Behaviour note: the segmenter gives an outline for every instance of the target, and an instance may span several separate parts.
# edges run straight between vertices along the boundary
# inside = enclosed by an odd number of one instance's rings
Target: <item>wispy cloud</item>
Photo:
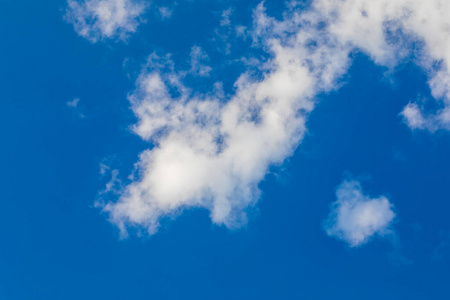
[[[233,12],[233,10],[232,8],[228,8],[228,9],[223,11],[221,16],[220,25],[220,26],[225,27],[227,27],[231,25],[231,21],[230,18]]]
[[[144,1],[140,0],[68,0],[68,5],[65,17],[67,21],[73,25],[76,32],[81,36],[93,42],[106,39],[114,39],[125,40],[130,34],[135,32],[142,21],[142,16],[147,6]]]
[[[235,94],[226,97],[218,90],[201,95],[183,83],[185,71],[178,71],[168,56],[162,58],[152,55],[136,82],[136,89],[129,95],[133,110],[138,119],[134,129],[139,136],[153,143],[155,147],[141,153],[137,167],[140,174],[123,189],[117,202],[106,203],[103,208],[126,236],[128,226],[147,229],[150,235],[157,230],[162,218],[175,215],[188,208],[199,207],[209,210],[214,223],[234,227],[246,222],[246,210],[257,202],[260,194],[258,186],[268,172],[270,166],[280,164],[293,153],[305,134],[308,115],[314,108],[317,95],[340,87],[339,78],[346,73],[351,62],[349,57],[351,52],[359,50],[370,56],[376,64],[392,68],[413,55],[415,62],[429,73],[433,94],[446,108],[448,96],[447,71],[449,32],[445,30],[448,19],[446,15],[450,2],[435,0],[428,1],[410,0],[387,1],[335,0],[315,0],[309,9],[299,8],[292,0],[281,21],[267,15],[262,3],[254,11],[254,23],[251,33],[255,46],[265,50],[271,58],[258,63],[263,72],[256,77],[249,69],[235,81]],[[333,211],[336,223],[330,223],[329,234],[342,238],[352,246],[361,245],[372,236],[383,232],[395,216],[387,197],[372,198],[364,196],[357,182],[346,182],[338,189],[338,200]],[[445,109],[434,114],[441,120],[446,120]],[[230,26],[226,18],[222,18],[224,26]],[[421,42],[421,48],[413,47],[415,42]],[[421,124],[418,118],[408,124]],[[415,117],[414,111],[404,116]],[[443,63],[436,67],[436,60]]]
[[[231,20],[234,10],[232,7],[222,11],[220,18],[218,27],[214,29],[214,36],[213,40],[217,43],[218,50],[228,55],[231,54],[233,42],[233,39],[237,38],[245,38],[246,36],[245,27],[241,25],[233,25]]]
[[[344,181],[338,188],[336,192],[337,200],[332,205],[330,214],[325,224],[325,229],[328,235],[345,241],[349,246],[354,247],[362,245],[375,235],[381,236],[387,233],[389,226],[394,219],[395,214],[392,208],[393,206],[385,196],[374,198],[364,195],[359,181]]]
[[[136,89],[130,96],[133,110],[139,120],[134,131],[145,140],[150,140],[157,146],[140,154],[138,166],[141,176],[125,188],[118,202],[107,204],[103,209],[109,212],[113,220],[126,235],[126,226],[142,226],[152,233],[156,231],[162,217],[176,214],[189,207],[201,207],[209,210],[214,223],[234,227],[246,222],[246,209],[254,204],[259,197],[258,183],[264,178],[270,166],[282,163],[286,157],[290,156],[304,135],[307,114],[314,108],[314,97],[317,93],[334,87],[335,79],[347,69],[348,60],[346,51],[335,51],[341,47],[325,39],[318,39],[316,49],[310,49],[306,36],[323,36],[318,31],[318,26],[307,26],[303,32],[304,38],[296,39],[268,34],[264,35],[262,42],[274,58],[266,64],[268,71],[262,80],[256,79],[247,72],[241,75],[235,84],[237,92],[228,99],[221,98],[220,93],[204,94],[192,93],[175,70],[172,62],[166,58],[159,59],[152,55],[148,67],[143,70],[136,83]],[[262,12],[258,11],[256,17]]]
[[[75,108],[78,106],[79,100],[80,99],[76,98],[71,101],[66,102],[66,104],[68,107]]]
[[[76,116],[82,119],[86,117],[85,116],[81,111],[79,107],[80,98],[75,98],[71,101],[67,101],[66,103],[67,107],[69,107],[73,112]]]
[[[313,5],[322,12],[329,27],[329,31],[341,42],[361,50],[366,53],[378,64],[393,67],[412,56],[416,64],[424,69],[428,74],[431,91],[440,108],[434,111],[428,111],[419,105],[411,103],[404,108],[402,115],[405,119],[406,124],[413,129],[426,129],[432,131],[439,129],[450,129],[450,19],[447,14],[450,10],[450,2],[443,0],[431,0],[427,1],[415,0],[382,0],[376,1],[354,0],[339,1],[335,0],[315,0]]]
[[[207,54],[205,53],[201,47],[197,46],[193,46],[191,49],[190,56],[190,62],[191,68],[190,72],[195,75],[201,76],[203,77],[208,76],[212,69],[210,66],[206,65],[206,63],[209,59]]]
[[[173,10],[168,7],[161,7],[158,9],[160,17],[163,19],[170,19],[173,13]]]

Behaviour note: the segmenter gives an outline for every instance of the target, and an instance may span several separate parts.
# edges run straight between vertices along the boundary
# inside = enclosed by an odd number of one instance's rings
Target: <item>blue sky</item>
[[[322,0],[285,2],[268,0],[263,5],[258,1],[191,0],[187,1],[88,0],[84,1],[1,1],[0,83],[2,143],[0,150],[0,299],[435,299],[449,299],[450,237],[448,193],[450,103],[450,36],[446,30],[450,8],[446,1],[342,1]]]

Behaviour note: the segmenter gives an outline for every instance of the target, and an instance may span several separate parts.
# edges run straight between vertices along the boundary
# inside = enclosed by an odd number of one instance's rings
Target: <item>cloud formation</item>
[[[68,5],[65,17],[67,21],[73,25],[76,32],[81,36],[95,43],[100,40],[111,39],[116,39],[123,40],[136,31],[138,26],[142,21],[142,16],[145,10],[146,4],[140,0],[68,0]]]
[[[195,75],[199,76],[204,77],[208,76],[212,69],[211,67],[205,64],[208,60],[208,55],[204,52],[202,48],[198,46],[194,46],[191,48],[190,57],[190,63],[191,67],[190,72]]]
[[[349,246],[354,247],[362,245],[375,235],[383,235],[388,232],[389,226],[396,216],[392,208],[393,206],[385,196],[381,196],[377,198],[372,198],[363,194],[361,186],[358,181],[343,181],[336,191],[337,201],[333,203],[330,214],[326,222],[325,228],[328,235],[342,240],[349,244]]]
[[[79,102],[79,98],[75,98],[71,101],[67,101],[66,104],[68,107],[75,108],[77,107]]]
[[[144,139],[152,142],[155,147],[142,153],[138,162],[139,178],[126,187],[117,203],[107,203],[103,209],[109,213],[112,221],[126,234],[126,225],[143,226],[151,233],[157,231],[161,217],[175,215],[185,208],[200,207],[210,210],[213,223],[234,227],[246,222],[246,209],[254,204],[260,195],[258,184],[263,179],[271,165],[282,163],[286,157],[290,156],[304,135],[306,118],[314,106],[314,97],[318,92],[332,88],[336,78],[347,69],[348,60],[346,51],[334,51],[340,47],[327,39],[317,40],[317,47],[309,47],[309,36],[322,36],[316,31],[318,26],[308,26],[308,30],[297,37],[289,38],[272,34],[261,41],[274,58],[266,62],[266,71],[262,80],[255,78],[248,72],[241,75],[235,83],[236,93],[228,99],[224,99],[223,93],[218,89],[209,94],[199,95],[183,85],[181,73],[175,71],[173,64],[168,58],[150,57],[148,66],[143,70],[136,83],[137,87],[130,97],[133,110],[139,121],[134,128],[135,132]],[[263,13],[262,5],[256,17]]]
[[[450,12],[450,2],[446,0],[380,0],[376,1],[354,0],[315,0],[313,5],[322,12],[328,25],[329,32],[337,37],[341,43],[349,45],[363,51],[373,59],[375,63],[392,68],[412,56],[415,63],[422,68],[429,75],[429,85],[439,108],[434,111],[428,111],[422,106],[417,103],[408,104],[401,114],[404,118],[407,125],[414,129],[426,129],[432,131],[440,129],[450,129],[450,20],[448,16]]]
[[[363,50],[377,64],[391,68],[411,57],[428,73],[433,94],[444,108],[432,114],[424,113],[417,104],[409,104],[402,113],[411,128],[431,129],[437,126],[447,126],[446,116],[448,96],[448,28],[445,13],[450,4],[440,0],[422,1],[416,0],[378,1],[346,0],[315,0],[307,10],[294,1],[290,2],[283,20],[277,20],[267,15],[261,3],[255,10],[252,34],[254,45],[265,50],[271,58],[260,62],[260,74],[255,74],[250,68],[235,81],[235,94],[225,97],[218,82],[210,93],[200,94],[192,90],[182,82],[187,71],[177,71],[169,56],[159,57],[153,54],[137,80],[136,87],[129,98],[138,121],[133,130],[142,138],[155,146],[141,153],[137,166],[138,174],[122,191],[117,202],[104,203],[103,208],[126,237],[128,227],[145,228],[151,234],[157,230],[162,218],[175,216],[185,209],[197,207],[209,210],[213,223],[233,227],[246,223],[246,209],[255,204],[260,194],[258,186],[268,172],[270,166],[280,164],[293,153],[305,134],[308,115],[314,108],[316,95],[339,88],[339,79],[347,70],[350,64],[350,52]],[[365,242],[368,237],[383,230],[394,217],[389,201],[384,197],[373,199],[365,197],[355,183],[348,183],[353,189],[345,195],[348,186],[338,194],[338,211],[344,210],[341,215],[351,219],[348,224],[339,219],[330,232],[355,246]],[[368,214],[364,222],[358,217],[359,213]]]
[[[168,7],[161,7],[158,9],[160,17],[163,19],[170,19],[173,13],[173,10]]]
[[[83,114],[79,106],[80,99],[79,98],[75,98],[71,101],[67,101],[66,104],[66,106],[71,109],[76,117],[79,118],[84,119],[85,117],[84,112]]]

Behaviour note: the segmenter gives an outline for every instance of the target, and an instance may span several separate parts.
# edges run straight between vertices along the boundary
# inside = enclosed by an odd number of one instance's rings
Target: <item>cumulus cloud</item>
[[[328,24],[329,32],[335,35],[340,41],[365,52],[378,64],[393,67],[407,58],[413,56],[415,63],[424,69],[429,74],[429,84],[433,96],[438,102],[439,109],[435,111],[426,111],[417,104],[412,103],[405,107],[402,114],[407,124],[413,129],[427,129],[433,131],[439,129],[450,129],[450,20],[448,16],[450,12],[450,2],[446,0],[431,0],[427,1],[417,0],[382,0],[376,1],[354,0],[316,0],[313,5],[324,14]]]
[[[405,106],[401,113],[407,125],[412,129],[423,129],[427,126],[428,128],[430,125],[424,117],[417,103],[409,103],[409,104]]]
[[[336,192],[337,201],[332,204],[331,211],[325,226],[328,235],[335,237],[344,241],[352,247],[360,246],[366,242],[375,235],[383,235],[388,232],[389,226],[396,216],[392,208],[393,206],[385,196],[374,198],[364,195],[360,183],[356,181],[344,181],[338,188]]]
[[[76,32],[81,36],[93,42],[106,39],[116,39],[123,40],[136,31],[138,26],[142,21],[142,16],[147,5],[141,0],[68,0],[68,5],[65,17],[67,21],[73,25]]]
[[[307,10],[291,1],[281,21],[268,16],[262,3],[255,10],[252,34],[254,46],[264,49],[270,58],[258,63],[260,73],[255,75],[251,70],[246,71],[235,81],[235,93],[226,97],[219,87],[206,94],[200,94],[184,84],[185,71],[178,71],[169,56],[161,57],[152,54],[136,82],[136,89],[128,96],[139,122],[133,127],[137,135],[155,146],[141,153],[137,165],[138,175],[122,189],[118,201],[103,203],[103,208],[126,237],[128,227],[145,228],[151,234],[157,230],[162,218],[175,216],[185,209],[197,207],[209,210],[213,223],[233,227],[246,223],[246,210],[255,204],[260,195],[258,184],[265,178],[270,166],[280,164],[293,153],[305,134],[308,115],[314,108],[316,95],[339,88],[339,79],[347,70],[350,64],[349,54],[356,50],[365,52],[375,63],[392,68],[410,57],[429,74],[433,95],[446,107],[447,92],[448,30],[446,13],[450,4],[446,1],[388,0],[373,1],[351,0],[315,0]],[[394,216],[388,200],[383,197],[371,199],[363,195],[356,183],[348,183],[353,188],[346,194],[346,189],[340,189],[336,211],[340,217],[330,229],[330,233],[344,239],[355,247],[374,234],[382,232]],[[411,127],[424,128],[429,116],[424,116],[418,105],[410,104],[403,113]],[[434,114],[443,127],[447,119],[445,109]]]
[[[274,58],[265,63],[268,70],[262,80],[255,78],[248,72],[241,75],[235,83],[236,93],[228,99],[222,98],[221,93],[199,95],[183,85],[182,77],[168,57],[160,58],[152,55],[147,66],[137,80],[136,89],[130,96],[133,110],[139,120],[134,129],[139,136],[153,143],[155,147],[142,153],[138,162],[139,178],[128,185],[117,202],[105,204],[104,210],[109,212],[112,221],[126,234],[126,225],[146,228],[149,233],[155,233],[163,216],[172,216],[189,207],[200,207],[210,210],[213,223],[234,227],[246,222],[246,209],[254,204],[260,195],[258,184],[263,179],[271,165],[282,163],[286,157],[290,156],[304,135],[307,115],[314,108],[314,96],[320,91],[332,88],[336,78],[347,69],[347,51],[334,51],[340,46],[327,39],[318,39],[316,48],[309,47],[309,37],[320,36],[320,26],[316,24],[297,36],[290,38],[274,35],[262,41]]]

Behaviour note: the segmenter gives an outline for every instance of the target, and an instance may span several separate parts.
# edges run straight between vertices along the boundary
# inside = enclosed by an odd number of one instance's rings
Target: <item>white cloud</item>
[[[152,141],[156,146],[142,153],[138,162],[139,178],[126,187],[118,202],[106,204],[104,210],[110,213],[111,220],[121,228],[122,234],[126,234],[126,225],[146,228],[150,234],[157,230],[161,217],[172,216],[189,207],[200,207],[210,210],[213,223],[234,227],[246,222],[246,209],[254,204],[260,195],[258,184],[265,176],[270,166],[282,163],[286,157],[290,156],[304,135],[306,118],[314,106],[314,96],[319,92],[333,87],[334,80],[348,68],[347,52],[334,50],[340,47],[327,40],[318,40],[316,49],[310,49],[308,37],[318,34],[316,27],[308,27],[308,31],[303,32],[297,37],[285,39],[285,46],[281,46],[281,37],[267,36],[263,43],[274,56],[266,65],[269,71],[262,80],[254,79],[248,72],[241,75],[235,84],[236,92],[230,99],[223,99],[219,93],[199,95],[183,85],[180,73],[175,72],[171,61],[151,56],[149,66],[143,70],[136,83],[137,87],[130,97],[133,110],[139,121],[133,130],[144,139]],[[173,96],[170,91],[178,90],[177,96]]]
[[[161,7],[157,10],[159,10],[159,13],[162,19],[167,19],[171,18],[172,14],[173,14],[173,10],[167,7]]]
[[[103,176],[107,173],[106,172],[110,170],[110,167],[107,165],[103,163],[100,163],[100,170],[99,172],[101,176]]]
[[[77,117],[83,119],[85,118],[85,116],[81,111],[80,107],[79,106],[80,99],[79,98],[75,98],[71,101],[67,101],[66,104],[68,108],[70,108]]]
[[[116,39],[123,40],[127,38],[129,34],[134,33],[137,29],[138,25],[142,22],[141,18],[147,5],[141,0],[68,0],[68,5],[65,17],[67,21],[73,25],[76,32],[81,36],[93,42],[106,39]]]
[[[422,114],[422,113],[419,107],[416,103],[409,103],[409,104],[405,106],[401,113],[407,125],[412,129],[423,129],[426,127],[430,127],[430,126],[427,121]]]
[[[202,48],[198,46],[194,46],[191,48],[190,57],[190,62],[191,68],[190,72],[195,75],[201,76],[203,77],[208,76],[212,69],[212,68],[204,63],[208,61],[208,55],[204,52]]]
[[[366,242],[375,235],[383,235],[388,232],[389,226],[395,217],[395,214],[392,209],[392,205],[384,195],[377,198],[372,198],[363,194],[360,183],[356,181],[344,181],[338,188],[336,193],[337,201],[333,203],[331,211],[325,226],[328,235],[335,237],[344,241],[352,247],[360,246]]]
[[[260,194],[258,187],[272,165],[280,164],[293,153],[305,134],[307,117],[315,105],[315,97],[319,94],[339,87],[339,79],[347,70],[350,63],[349,54],[356,49],[366,52],[377,64],[393,68],[415,51],[416,62],[429,73],[433,94],[446,105],[448,46],[449,41],[446,14],[450,2],[435,0],[428,1],[410,0],[387,1],[337,0],[315,0],[309,10],[300,10],[292,4],[281,21],[268,17],[262,4],[255,9],[252,36],[255,44],[270,53],[271,58],[258,64],[262,73],[255,77],[251,71],[244,72],[235,83],[236,93],[226,98],[220,88],[202,95],[185,86],[183,82],[185,72],[178,71],[168,57],[160,58],[151,54],[147,68],[143,69],[129,98],[138,121],[133,130],[144,140],[151,141],[154,147],[141,153],[137,167],[139,174],[123,189],[117,202],[104,203],[104,210],[109,213],[112,221],[119,226],[123,235],[127,235],[127,227],[146,228],[151,235],[157,230],[162,218],[176,215],[185,209],[197,207],[209,210],[214,223],[233,227],[246,222],[246,210],[256,202]],[[330,233],[339,236],[354,246],[362,243],[373,234],[382,232],[394,216],[389,201],[383,197],[373,199],[363,196],[359,188],[353,183],[353,199],[338,193],[338,209],[348,208],[343,215],[350,218],[348,222],[343,219],[338,220]],[[410,104],[403,113],[410,127],[422,128],[426,122],[420,119],[417,106]],[[441,124],[450,119],[450,113],[439,112],[435,117]],[[422,47],[412,47],[413,42],[421,42]],[[441,62],[441,68],[434,68],[436,60]]]
[[[442,108],[434,112],[427,112],[417,105],[409,104],[403,112],[407,124],[413,129],[427,129],[433,131],[441,128],[450,130],[450,17],[450,1],[444,0],[380,0],[376,1],[356,0],[315,0],[314,6],[323,13],[329,25],[329,31],[337,37],[341,43],[346,43],[365,52],[378,64],[393,67],[412,54],[415,58],[415,62],[429,74],[429,84],[434,97]]]
[[[111,170],[108,166],[106,170],[103,165],[101,165],[101,167],[100,172],[103,177],[106,173],[106,171],[109,171],[111,175],[111,180],[106,183],[105,188],[104,190],[100,191],[100,195],[113,192],[114,193],[119,193],[121,184],[121,181],[118,176],[119,176],[119,172],[117,169]]]
[[[245,27],[241,25],[232,25],[231,17],[232,17],[234,10],[233,8],[229,8],[222,11],[220,20],[219,25],[214,31],[215,34],[214,39],[217,42],[218,50],[228,55],[231,54],[233,39],[236,39],[237,37],[245,39],[246,36]]]
[[[80,99],[76,98],[71,101],[66,102],[66,104],[68,107],[75,108],[78,106],[79,100]]]
[[[221,17],[220,26],[225,27],[230,26],[231,22],[230,18],[233,12],[232,8],[228,8],[228,9],[223,11]]]

